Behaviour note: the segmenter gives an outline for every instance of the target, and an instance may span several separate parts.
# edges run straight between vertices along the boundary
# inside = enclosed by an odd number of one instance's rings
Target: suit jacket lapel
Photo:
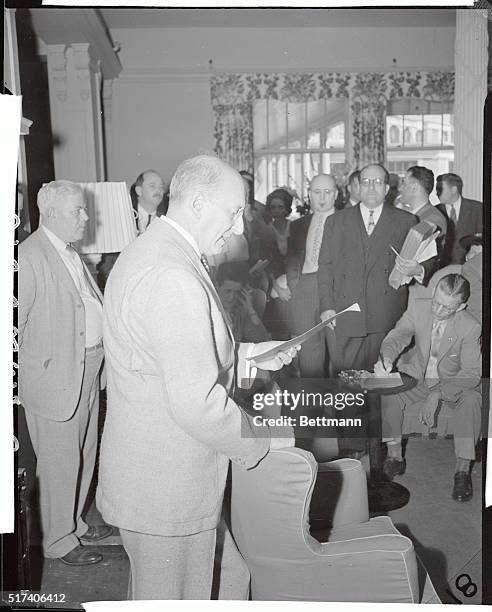
[[[369,240],[369,250],[367,264],[367,270],[369,271],[379,259],[385,255],[388,249],[388,243],[387,236],[391,236],[393,231],[393,226],[391,222],[392,213],[387,205],[384,205],[379,219]]]
[[[419,325],[421,329],[421,333],[416,334],[416,337],[421,340],[421,351],[425,362],[423,365],[425,368],[429,359],[431,346],[432,324],[433,320],[431,308],[431,300],[425,298],[425,306],[421,312],[421,316],[419,319]]]
[[[50,268],[55,271],[56,275],[63,283],[66,286],[67,290],[79,297],[81,296],[74,282],[70,273],[64,263],[61,257],[43,230],[40,227],[37,231],[41,246],[50,263]]]
[[[457,223],[457,228],[465,230],[472,224],[470,223],[471,217],[471,210],[469,204],[466,200],[462,199],[460,210],[460,214]]]
[[[457,339],[455,320],[458,313],[449,319],[444,329],[439,346],[437,358],[437,362],[439,363],[441,359],[442,359],[455,343]]]
[[[223,317],[224,323],[232,342],[235,343],[233,332],[229,324],[228,318],[219,296],[211,278],[201,262],[197,254],[193,248],[184,237],[169,224],[165,224],[165,222],[160,222],[160,224],[152,224],[150,230],[168,233],[183,252],[188,262],[205,282],[215,302]]]

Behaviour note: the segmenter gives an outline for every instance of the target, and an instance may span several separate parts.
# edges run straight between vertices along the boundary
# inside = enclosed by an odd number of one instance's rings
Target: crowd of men
[[[103,556],[83,544],[103,540],[117,525],[131,565],[130,599],[209,599],[210,595],[217,526],[224,532],[222,598],[248,598],[248,572],[221,514],[229,460],[251,470],[272,449],[294,445],[294,436],[258,435],[248,411],[238,404],[237,386],[271,382],[283,367],[283,375],[322,379],[352,369],[389,373],[395,366],[419,381],[413,389],[383,401],[383,439],[389,452],[383,469],[390,480],[407,468],[402,452],[405,414],[416,406],[421,425],[434,428],[439,410],[448,409],[457,460],[452,493],[454,500],[467,501],[473,494],[470,470],[481,428],[480,364],[482,204],[463,197],[461,177],[447,173],[437,178],[438,207],[428,201],[435,184],[432,170],[418,166],[408,168],[397,196],[389,201],[390,177],[383,165],[371,164],[349,176],[348,199],[343,209],[336,208],[338,190],[335,178],[324,173],[311,178],[309,190],[310,213],[291,222],[292,196],[284,188],[273,191],[264,205],[254,199],[252,175],[237,172],[213,155],[200,155],[183,162],[175,171],[164,206],[165,182],[155,170],[142,171],[132,188],[138,238],[120,254],[107,254],[99,270],[99,287],[73,246],[82,238],[88,218],[81,186],[64,180],[44,184],[38,195],[40,227],[19,246],[19,392],[36,456],[44,556],[71,565],[97,564]],[[96,463],[99,391],[107,379],[107,408],[99,459],[97,505],[108,525],[87,526],[82,515]],[[438,228],[435,254],[423,262],[399,256],[410,229],[424,219]],[[346,313],[327,324],[326,334],[316,335],[299,347],[281,351],[281,338],[295,336],[357,302],[361,312]],[[358,458],[365,452],[364,435],[354,439],[339,430],[340,455]],[[395,290],[388,281],[394,267],[408,280]],[[272,347],[277,356],[264,360],[254,358]]]

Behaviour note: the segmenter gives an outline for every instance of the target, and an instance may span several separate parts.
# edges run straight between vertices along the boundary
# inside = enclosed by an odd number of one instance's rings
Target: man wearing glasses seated
[[[473,492],[469,466],[475,458],[475,447],[481,430],[481,396],[479,388],[481,378],[480,325],[474,317],[465,310],[470,293],[469,282],[460,274],[449,274],[441,279],[437,285],[433,297],[412,300],[406,312],[385,338],[381,347],[381,357],[378,365],[389,372],[404,349],[415,339],[415,345],[400,357],[397,366],[399,370],[417,378],[418,384],[412,389],[402,393],[381,398],[383,441],[387,443],[388,457],[385,462],[384,470],[388,478],[403,474],[406,468],[406,463],[402,456],[401,440],[404,412],[419,403],[419,422],[426,428],[433,428],[440,409],[445,406],[452,411],[448,429],[454,434],[454,446],[457,459],[452,497],[459,502],[471,499]]]

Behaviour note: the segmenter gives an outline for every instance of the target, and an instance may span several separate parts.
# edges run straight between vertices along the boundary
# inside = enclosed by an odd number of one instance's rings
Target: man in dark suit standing
[[[306,215],[291,224],[286,263],[287,283],[292,295],[289,305],[290,309],[290,324],[292,335],[297,336],[319,323],[318,262],[325,222],[335,211],[335,201],[337,194],[336,180],[331,175],[321,174],[312,178],[309,190],[309,195],[312,214]],[[301,376],[309,378],[324,376],[325,348],[324,336],[319,334],[304,343],[302,350],[298,357]]]
[[[434,187],[434,175],[431,169],[421,166],[413,166],[407,169],[406,176],[402,179],[400,189],[401,203],[403,210],[407,210],[416,216],[419,221],[427,221],[436,225],[440,232],[437,241],[437,255],[422,263],[425,271],[424,278],[424,282],[427,282],[434,272],[438,269],[440,260],[444,247],[447,229],[447,222],[445,216],[434,206],[429,202],[429,197]]]
[[[482,233],[483,223],[483,210],[480,202],[462,197],[463,181],[457,174],[449,173],[438,176],[436,186],[436,191],[441,203],[436,207],[446,216],[448,223],[448,230],[446,244],[443,255],[441,265],[456,264],[462,264],[465,260],[466,251],[460,243],[461,238],[465,236]]]
[[[137,228],[139,235],[145,231],[156,216],[160,216],[165,213],[163,199],[165,186],[162,177],[154,170],[149,169],[139,174],[130,191],[132,199],[132,205],[135,211]]]
[[[321,318],[324,320],[357,301],[361,309],[360,313],[346,313],[328,325],[335,330],[336,350],[333,359],[335,372],[350,368],[370,370],[377,361],[382,340],[406,309],[408,293],[406,285],[394,290],[387,281],[396,261],[391,246],[399,252],[411,227],[417,223],[416,217],[391,205],[383,203],[389,187],[387,170],[379,164],[370,164],[361,171],[360,187],[361,202],[358,206],[346,208],[327,220],[319,258],[318,280],[319,284]],[[414,262],[400,258],[399,265],[410,276],[423,274],[422,267]],[[365,442],[361,439],[345,445],[364,448]]]

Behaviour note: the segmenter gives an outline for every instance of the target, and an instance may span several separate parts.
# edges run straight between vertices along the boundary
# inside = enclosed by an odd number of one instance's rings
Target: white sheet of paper
[[[245,358],[250,361],[252,359],[257,363],[273,357],[278,353],[300,345],[314,335],[318,333],[332,321],[342,314],[349,311],[360,312],[360,306],[356,303],[338,313],[326,320],[321,322],[305,332],[292,339],[286,341],[279,345],[260,354]]]

